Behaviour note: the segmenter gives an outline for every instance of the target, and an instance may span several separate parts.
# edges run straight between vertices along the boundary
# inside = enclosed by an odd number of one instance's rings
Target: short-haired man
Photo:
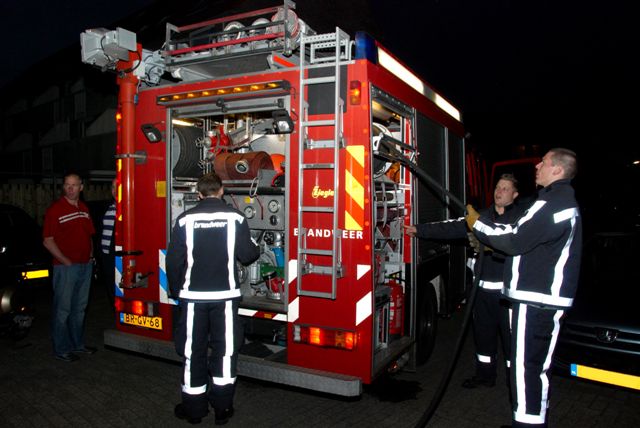
[[[462,386],[466,388],[493,387],[497,376],[497,362],[498,336],[500,336],[507,367],[511,364],[508,359],[510,341],[508,312],[502,297],[505,255],[498,251],[486,252],[483,260],[476,299],[473,310],[473,328],[476,351],[476,371],[474,376],[464,381]],[[518,181],[512,174],[503,174],[496,184],[494,192],[494,203],[480,212],[497,222],[515,222],[523,213],[521,207],[514,203],[518,195]],[[421,224],[406,227],[406,234],[425,239],[466,239],[468,231],[464,216],[456,220]]]
[[[52,339],[55,358],[67,362],[72,362],[78,359],[77,354],[93,354],[95,349],[84,345],[84,318],[90,290],[93,262],[93,249],[92,236],[95,231],[87,206],[79,199],[83,188],[83,182],[79,175],[71,173],[64,176],[63,187],[63,195],[48,208],[45,215],[43,233],[43,244],[53,257],[53,294]]]
[[[247,265],[259,257],[259,248],[252,240],[247,220],[242,213],[226,204],[222,199],[223,189],[220,178],[214,173],[209,173],[199,179],[197,185],[200,201],[197,206],[184,212],[176,219],[166,257],[167,276],[172,296],[179,298],[180,312],[175,339],[177,352],[184,358],[182,382],[182,402],[176,406],[174,412],[177,417],[193,424],[198,423],[207,415],[209,402],[214,407],[216,424],[225,424],[233,414],[233,397],[235,390],[237,357],[243,338],[238,312],[238,307],[241,294],[236,267],[236,260]],[[207,365],[207,352],[210,346],[211,352]]]
[[[507,254],[503,293],[513,304],[512,318],[511,367],[512,427],[543,427],[547,425],[547,416],[549,385],[548,373],[560,328],[560,322],[566,309],[571,307],[577,286],[580,266],[582,239],[581,215],[570,182],[577,172],[577,160],[574,151],[562,148],[555,148],[546,153],[536,168],[536,183],[543,188],[539,191],[537,200],[515,224],[498,224],[482,214],[476,222],[470,221],[475,235],[481,242]]]

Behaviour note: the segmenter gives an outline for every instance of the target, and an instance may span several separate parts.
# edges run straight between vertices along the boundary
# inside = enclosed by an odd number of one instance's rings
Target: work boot
[[[462,388],[472,389],[480,387],[486,387],[490,388],[495,386],[495,379],[485,379],[475,376],[467,379],[462,383]]]
[[[183,404],[181,403],[182,404],[177,404],[174,409],[174,414],[178,419],[185,420],[190,424],[197,424],[201,423],[202,419],[201,417],[195,418],[189,417],[186,412]]]
[[[222,425],[226,424],[233,415],[234,411],[233,407],[221,411],[217,410],[215,412],[215,424],[218,425]]]

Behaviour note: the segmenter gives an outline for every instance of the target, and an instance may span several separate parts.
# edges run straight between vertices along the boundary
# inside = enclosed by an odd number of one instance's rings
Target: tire
[[[437,297],[432,283],[428,283],[418,288],[417,309],[416,342],[416,363],[419,365],[426,363],[433,351],[435,344],[437,329],[437,320],[438,316],[437,309]]]

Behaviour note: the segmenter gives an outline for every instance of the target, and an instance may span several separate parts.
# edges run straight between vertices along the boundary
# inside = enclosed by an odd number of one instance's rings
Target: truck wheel
[[[416,357],[416,363],[420,365],[424,364],[429,358],[433,350],[435,343],[437,328],[437,299],[432,283],[428,283],[423,286],[419,286],[418,290],[417,311],[417,333],[416,340],[417,344]]]

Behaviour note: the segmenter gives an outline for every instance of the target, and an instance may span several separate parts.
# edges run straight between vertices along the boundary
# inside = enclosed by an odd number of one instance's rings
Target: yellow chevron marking
[[[363,230],[363,227],[348,213],[350,212],[345,211],[345,229],[348,230]]]

